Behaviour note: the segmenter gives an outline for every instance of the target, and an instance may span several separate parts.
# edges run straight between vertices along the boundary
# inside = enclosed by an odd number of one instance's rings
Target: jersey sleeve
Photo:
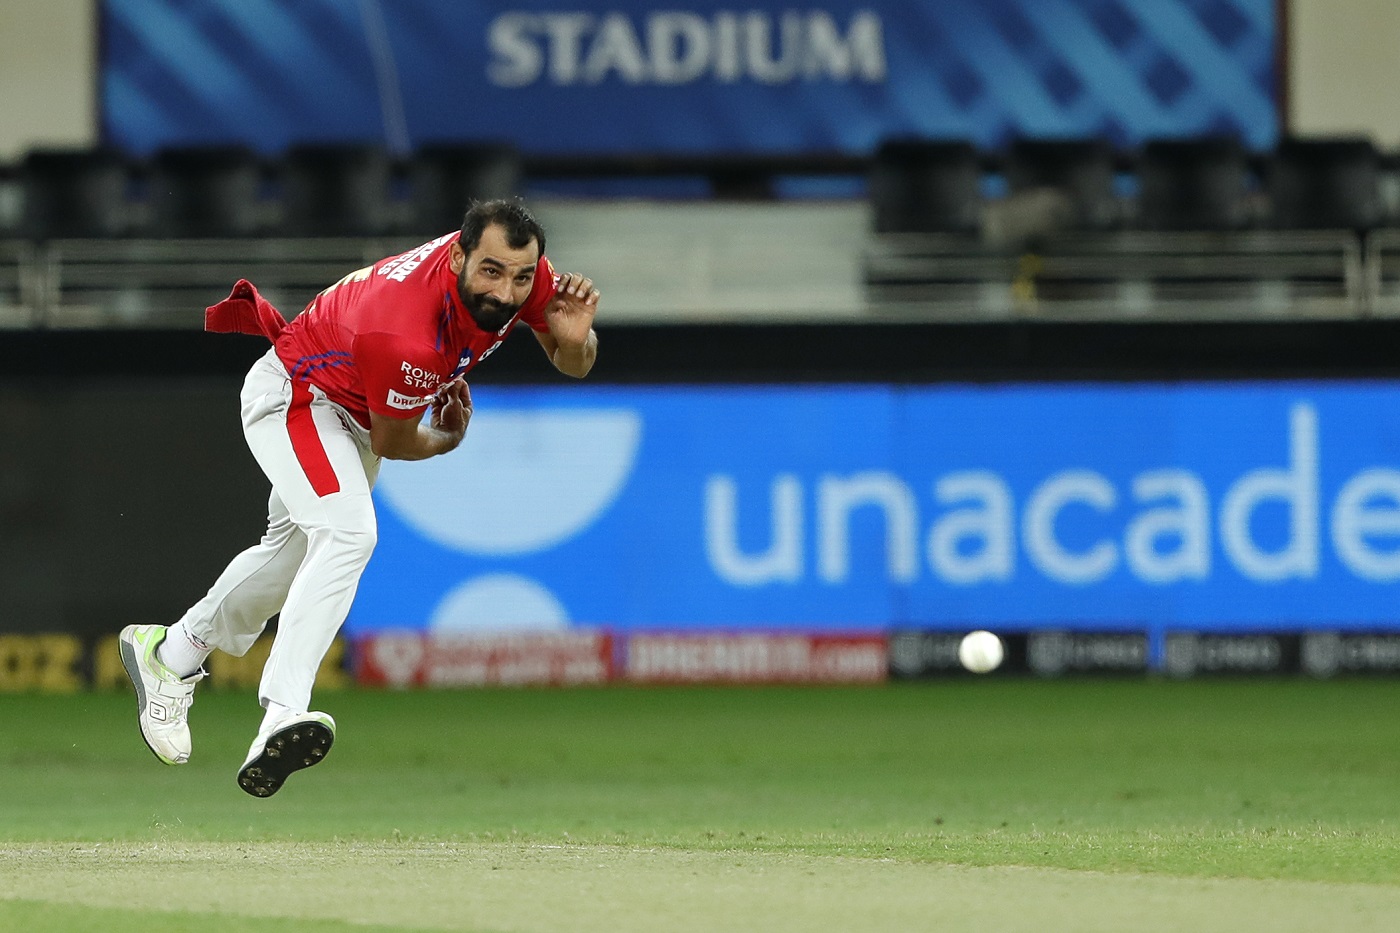
[[[548,333],[548,327],[544,311],[555,294],[560,277],[547,257],[542,256],[538,262],[533,286],[530,294],[521,308],[520,319],[537,332]]]
[[[355,335],[352,352],[364,386],[367,407],[372,413],[399,419],[421,416],[431,403],[440,385],[449,380],[452,367],[434,347],[398,335],[371,332]]]

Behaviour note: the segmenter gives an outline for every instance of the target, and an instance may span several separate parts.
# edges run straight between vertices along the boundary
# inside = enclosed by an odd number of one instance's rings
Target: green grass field
[[[1400,930],[1400,684],[1385,682],[983,681],[869,688],[641,689],[320,694],[341,730],[327,763],[292,779],[271,801],[246,797],[232,779],[261,713],[249,694],[202,693],[192,712],[195,758],[182,768],[162,767],[140,743],[130,694],[0,696],[0,931],[247,931],[266,929],[270,917],[297,931],[1010,930]]]

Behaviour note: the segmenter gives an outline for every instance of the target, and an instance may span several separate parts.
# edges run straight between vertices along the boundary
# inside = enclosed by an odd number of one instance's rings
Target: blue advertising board
[[[386,463],[377,488],[381,538],[349,619],[351,634],[382,628],[461,629],[602,626],[623,630],[743,628],[848,631],[1069,628],[1115,630],[1385,629],[1400,626],[1400,382],[1156,385],[649,387],[475,388],[475,418],[460,450],[422,463]]]
[[[526,153],[727,152],[871,151],[881,139],[896,136],[956,137],[992,148],[1015,136],[1100,136],[1126,146],[1150,137],[1232,133],[1258,149],[1273,146],[1278,130],[1275,0],[824,0],[803,6],[763,0],[742,4],[706,0],[660,5],[632,0],[536,0],[528,4],[482,0],[171,0],[102,0],[102,126],[107,141],[141,155],[165,145],[242,142],[272,154],[297,141],[377,140],[403,152],[430,140],[510,140]]]

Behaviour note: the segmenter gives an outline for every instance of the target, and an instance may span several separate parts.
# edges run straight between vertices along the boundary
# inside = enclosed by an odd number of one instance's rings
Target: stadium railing
[[[1014,252],[971,238],[931,234],[888,234],[872,237],[862,262],[869,300],[888,309],[937,307],[942,317],[1076,319],[1245,319],[1261,317],[1314,318],[1359,317],[1372,311],[1360,237],[1349,231],[1246,231],[1231,233],[1119,231],[1111,234],[1063,233]]]
[[[1366,289],[1369,311],[1377,316],[1400,316],[1400,229],[1383,229],[1372,232],[1366,241],[1364,267],[1366,278]]]
[[[685,273],[644,282],[657,320],[722,318],[736,321],[801,313],[803,302],[783,300],[784,290],[840,296],[847,320],[881,320],[1337,318],[1400,314],[1400,230],[1384,226],[1396,219],[1397,161],[1351,145],[1280,146],[1279,152],[1247,155],[1247,178],[1232,176],[1240,204],[1230,208],[1229,230],[1167,229],[1143,217],[1136,155],[1114,153],[1112,192],[1105,192],[1104,147],[1071,140],[1013,144],[1006,152],[975,153],[981,187],[953,186],[978,204],[977,223],[921,231],[916,216],[885,230],[880,197],[902,198],[899,179],[876,187],[879,157],[828,155],[520,157],[518,169],[526,193],[542,180],[699,179],[709,196],[661,203],[567,200],[565,230],[587,268],[609,271],[607,255],[651,256],[676,239],[669,264]],[[401,163],[375,236],[289,236],[288,207],[272,197],[261,205],[259,236],[182,239],[163,236],[148,184],[158,174],[147,169],[130,187],[122,236],[43,239],[12,219],[23,218],[24,172],[0,173],[0,327],[195,327],[198,309],[239,276],[254,278],[273,299],[292,311],[347,270],[417,243],[438,230],[422,230],[409,161]],[[720,242],[726,228],[747,246],[773,244],[746,309],[743,291],[728,290],[712,257],[735,255]],[[778,181],[787,176],[838,176],[872,182],[868,196],[818,203],[775,198]],[[1365,225],[1315,230],[1304,206],[1328,203],[1328,184],[1346,184]],[[1310,166],[1341,165],[1342,182],[1321,178],[1321,195],[1300,190]],[[882,147],[907,159],[949,148]],[[621,265],[609,279],[615,294],[632,291]],[[1192,147],[1164,146],[1177,171]],[[1285,179],[1291,214],[1271,207]],[[831,216],[816,228],[813,219],[823,210]],[[1290,156],[1286,172],[1273,160]],[[608,254],[590,247],[605,241]]]
[[[7,309],[0,297],[0,325],[65,328],[140,327],[185,329],[202,327],[201,309],[222,297],[239,278],[254,279],[263,295],[290,314],[301,308],[312,296],[353,269],[418,244],[420,238],[161,239],[55,240],[40,244],[12,241],[0,244],[0,264],[8,248],[20,250],[15,304]],[[0,295],[4,295],[4,266],[0,265]]]

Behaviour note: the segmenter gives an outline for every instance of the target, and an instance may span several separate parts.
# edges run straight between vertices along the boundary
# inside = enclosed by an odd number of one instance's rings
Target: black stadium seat
[[[1143,148],[1138,168],[1140,189],[1138,223],[1143,229],[1155,231],[1226,231],[1246,228],[1251,222],[1249,195],[1250,173],[1247,153],[1236,139],[1225,137],[1195,139],[1162,139],[1148,141]]]
[[[1012,144],[1007,155],[1006,168],[1009,191],[1014,194],[1041,188],[1052,188],[1065,193],[1072,207],[1071,226],[1078,229],[1098,231],[1111,228],[1119,220],[1114,191],[1115,153],[1108,141],[1093,139],[1019,139]]]
[[[975,233],[979,228],[982,203],[980,162],[976,149],[967,141],[901,139],[885,141],[876,151],[871,171],[869,189],[874,212],[874,225],[876,233]]]
[[[111,149],[40,149],[29,151],[18,172],[22,200],[20,234],[36,239],[69,238],[100,238],[122,236],[131,230],[131,211],[127,196],[130,173],[126,159]]]
[[[414,232],[429,233],[449,230],[460,226],[470,201],[512,197],[520,193],[523,177],[521,158],[510,144],[460,144],[444,143],[424,145],[415,152],[409,164],[411,218],[410,225]]]
[[[152,160],[148,187],[150,210],[147,233],[159,237],[243,237],[260,233],[262,214],[260,200],[262,173],[258,156],[243,146],[171,147],[158,152]]]
[[[339,144],[305,144],[289,148],[282,160],[280,175],[283,209],[282,233],[291,236],[348,237],[381,235],[390,231],[393,224],[391,197],[392,162],[386,151],[375,145]]]
[[[1268,186],[1271,220],[1274,226],[1285,229],[1341,229],[1368,230],[1382,223],[1384,213],[1379,189],[1380,157],[1372,141],[1364,138],[1283,139],[1269,163]]]

